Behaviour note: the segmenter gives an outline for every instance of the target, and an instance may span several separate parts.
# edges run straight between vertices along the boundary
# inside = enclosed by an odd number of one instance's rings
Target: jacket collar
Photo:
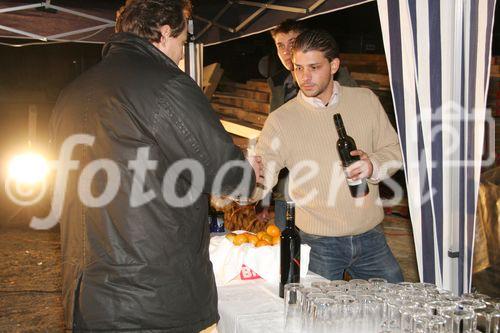
[[[138,36],[131,33],[122,32],[113,34],[109,41],[104,45],[102,52],[102,57],[104,58],[110,54],[119,51],[126,49],[132,49],[140,52],[152,58],[161,63],[166,65],[178,67],[169,57],[164,54],[159,50],[150,42],[146,39]]]

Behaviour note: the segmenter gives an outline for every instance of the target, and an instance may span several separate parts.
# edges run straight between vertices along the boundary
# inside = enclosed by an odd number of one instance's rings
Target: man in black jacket
[[[119,12],[115,34],[103,48],[103,60],[69,85],[60,96],[51,119],[54,145],[61,148],[61,157],[69,140],[83,139],[72,146],[71,164],[66,171],[78,164],[78,171],[69,172],[61,218],[63,298],[66,329],[77,331],[119,331],[198,332],[218,322],[216,285],[209,257],[208,193],[248,197],[260,172],[259,158],[247,162],[224,129],[205,96],[193,80],[178,68],[187,34],[186,14],[191,8],[187,1],[163,0],[131,0]],[[231,161],[238,166],[221,173],[219,169]]]

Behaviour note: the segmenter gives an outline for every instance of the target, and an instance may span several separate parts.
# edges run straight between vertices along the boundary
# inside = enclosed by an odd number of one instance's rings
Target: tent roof
[[[125,0],[88,0],[84,1],[68,0],[47,0],[43,1],[27,0],[1,0],[0,5],[0,37],[9,38],[22,38],[46,41],[67,41],[91,43],[104,43],[113,32],[115,14],[117,9],[123,4]],[[194,0],[193,18],[195,39],[207,45],[211,45],[261,32],[269,29],[288,18],[300,19],[323,14],[374,0],[296,0],[292,1],[274,0]]]

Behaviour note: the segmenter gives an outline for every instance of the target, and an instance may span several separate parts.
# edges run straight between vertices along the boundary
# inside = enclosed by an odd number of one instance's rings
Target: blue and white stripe
[[[491,58],[491,45],[495,0],[377,0],[403,156],[408,193],[420,279],[460,293],[470,290],[475,219],[484,132],[486,98]]]

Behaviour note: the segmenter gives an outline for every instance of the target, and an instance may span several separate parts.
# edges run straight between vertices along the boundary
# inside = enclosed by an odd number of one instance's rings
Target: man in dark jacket
[[[215,324],[219,319],[217,308],[217,292],[211,264],[209,260],[208,196],[216,182],[216,193],[220,195],[248,196],[260,171],[257,157],[248,163],[225,131],[206,98],[193,80],[178,68],[187,34],[186,13],[189,9],[187,1],[163,0],[131,0],[120,10],[116,28],[117,32],[103,48],[103,60],[68,86],[60,96],[51,119],[54,145],[60,147],[77,133],[91,139],[74,147],[71,157],[79,166],[78,172],[69,172],[61,219],[63,298],[66,329],[77,331],[115,331],[198,332]],[[221,177],[217,172],[229,161],[237,161],[238,167],[231,168]]]

